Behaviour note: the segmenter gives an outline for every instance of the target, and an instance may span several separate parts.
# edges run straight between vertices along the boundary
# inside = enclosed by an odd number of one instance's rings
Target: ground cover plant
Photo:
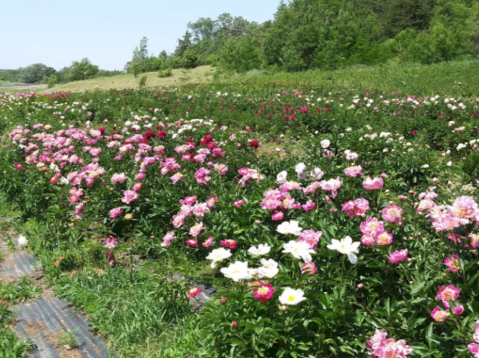
[[[138,356],[139,347],[146,341],[148,356],[271,357],[479,357],[478,231],[479,213],[476,196],[478,171],[479,99],[465,86],[456,86],[452,92],[413,93],[394,88],[377,90],[373,87],[342,88],[322,87],[308,81],[246,81],[228,84],[186,85],[179,88],[130,89],[68,93],[2,95],[0,102],[2,141],[0,161],[2,195],[20,211],[21,230],[52,280],[57,280],[57,293],[90,314],[93,325],[125,356]],[[199,312],[188,305],[188,298],[197,296],[205,283],[218,290]],[[182,281],[170,281],[173,273],[183,273]]]

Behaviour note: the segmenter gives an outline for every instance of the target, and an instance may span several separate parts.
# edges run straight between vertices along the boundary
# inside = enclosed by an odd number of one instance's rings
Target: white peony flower
[[[251,254],[255,256],[260,256],[268,254],[270,252],[271,248],[268,244],[259,244],[258,247],[254,246],[253,246],[247,251]]]
[[[280,303],[286,305],[295,305],[305,300],[304,293],[305,292],[300,289],[295,290],[287,286],[279,298]]]
[[[230,264],[227,268],[223,268],[220,270],[224,275],[225,277],[230,278],[236,282],[240,280],[247,279],[251,279],[252,277],[250,272],[249,271],[248,266],[248,262],[242,262],[238,261],[232,264]]]
[[[289,253],[293,255],[293,257],[298,258],[296,259],[301,259],[306,263],[308,263],[312,261],[312,259],[311,254],[315,253],[315,251],[311,249],[310,245],[307,242],[290,241],[283,246],[283,250],[282,253]]]
[[[290,234],[298,236],[301,234],[302,228],[300,227],[299,226],[297,221],[291,220],[293,221],[288,222],[284,222],[277,227],[276,231],[282,234]]]
[[[232,255],[231,251],[224,248],[217,248],[219,249],[215,249],[205,258],[211,261],[212,259],[211,268],[215,268],[217,262],[220,262],[232,256]]]
[[[287,172],[285,171],[280,172],[277,176],[277,182],[280,184],[282,184],[286,182],[287,176]]]
[[[27,240],[25,236],[21,235],[17,238],[18,245],[21,247],[24,247],[28,245],[29,241]]]
[[[330,245],[327,245],[327,248],[331,250],[335,250],[343,254],[347,255],[349,260],[352,264],[356,264],[358,259],[356,255],[359,251],[358,248],[361,242],[353,242],[351,237],[348,236],[340,241],[333,239]]]
[[[295,170],[297,174],[299,179],[305,179],[307,176],[306,167],[304,163],[300,163],[295,166]]]
[[[330,140],[326,139],[324,141],[323,139],[320,143],[321,147],[324,149],[325,149],[329,148],[330,144]]]
[[[272,259],[266,260],[267,259],[263,259],[260,261],[263,266],[258,269],[258,273],[260,278],[265,277],[269,278],[273,278],[275,276],[279,273],[279,266],[277,262]]]
[[[314,180],[319,180],[323,177],[324,173],[320,168],[314,168],[310,173],[311,178]]]

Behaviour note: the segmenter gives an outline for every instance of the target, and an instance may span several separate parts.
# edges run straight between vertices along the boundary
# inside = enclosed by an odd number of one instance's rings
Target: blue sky
[[[248,20],[260,23],[272,19],[280,0],[209,0],[205,1],[191,0],[80,0],[27,0],[23,1],[11,0],[0,0],[0,69],[13,69],[35,63],[42,63],[58,69],[71,65],[72,61],[87,57],[95,64],[104,69],[123,69],[124,64],[131,59],[133,49],[137,46],[144,35],[148,38],[148,51],[156,56],[163,49],[171,53],[176,47],[177,39],[184,34],[188,22],[203,17],[217,18],[220,13],[228,12],[233,16],[241,16]]]

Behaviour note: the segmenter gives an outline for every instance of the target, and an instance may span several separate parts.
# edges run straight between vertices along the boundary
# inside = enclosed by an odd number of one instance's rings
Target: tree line
[[[243,72],[255,69],[298,71],[314,68],[331,69],[357,64],[370,65],[382,64],[390,60],[407,61],[428,64],[446,61],[477,58],[479,51],[479,2],[475,0],[292,0],[287,3],[282,0],[273,19],[262,24],[248,21],[241,17],[234,17],[226,13],[216,19],[202,18],[187,24],[187,31],[179,40],[175,51],[168,55],[164,50],[158,57],[148,56],[146,37],[134,52],[132,60],[126,64],[125,69],[130,72],[140,72],[182,67],[189,68],[204,64],[209,64],[228,70]]]

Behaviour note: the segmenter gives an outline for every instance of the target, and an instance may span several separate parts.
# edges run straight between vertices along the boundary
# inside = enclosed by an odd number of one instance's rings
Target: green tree
[[[24,68],[20,68],[18,78],[21,82],[28,83],[36,83],[41,81],[44,77],[48,77],[56,73],[56,70],[53,68],[40,63],[36,64],[33,64]]]
[[[94,78],[99,71],[98,65],[93,65],[88,58],[84,58],[80,61],[74,61],[70,67],[66,69],[65,77],[67,82],[74,81],[89,79]]]

